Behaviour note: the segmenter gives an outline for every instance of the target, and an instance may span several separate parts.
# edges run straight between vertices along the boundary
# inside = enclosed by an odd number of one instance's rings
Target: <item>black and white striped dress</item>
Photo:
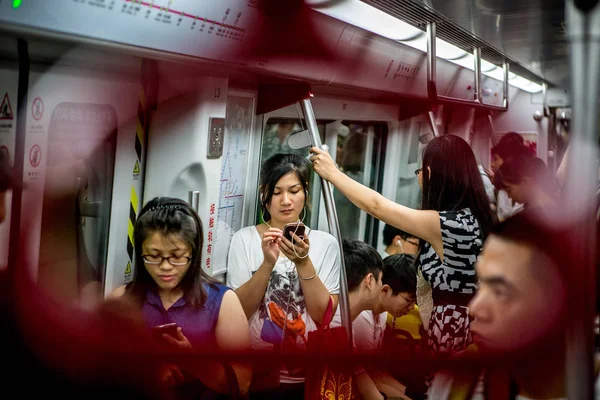
[[[429,243],[425,242],[420,257],[421,269],[424,277],[432,286],[433,310],[429,324],[428,333],[428,343],[430,350],[434,353],[452,353],[465,349],[471,341],[470,328],[470,320],[467,310],[468,303],[475,294],[477,286],[475,271],[475,262],[482,248],[483,242],[478,222],[469,208],[456,211],[447,211],[439,212],[441,232],[443,245],[443,262]]]

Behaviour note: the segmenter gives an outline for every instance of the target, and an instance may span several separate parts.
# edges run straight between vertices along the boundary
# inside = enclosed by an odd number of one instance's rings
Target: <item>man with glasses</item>
[[[392,255],[405,253],[415,255],[417,254],[419,245],[419,239],[404,231],[390,225],[386,224],[383,230],[383,243],[386,247],[385,249],[381,254],[382,258]]]
[[[355,349],[361,354],[371,354],[381,351],[388,313],[397,318],[406,314],[413,309],[416,301],[416,270],[414,266],[414,256],[407,254],[399,254],[388,257],[384,262],[372,246],[358,240],[344,240],[343,246],[348,285],[348,291]],[[356,374],[357,386],[362,398],[367,400],[394,397],[404,398],[405,387],[388,373],[380,368],[367,367],[366,370],[361,368]],[[339,307],[332,321],[332,326],[341,325]]]

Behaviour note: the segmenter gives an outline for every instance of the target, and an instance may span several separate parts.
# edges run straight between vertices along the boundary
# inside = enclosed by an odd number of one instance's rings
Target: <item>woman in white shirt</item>
[[[241,229],[232,238],[228,260],[227,285],[236,291],[249,320],[252,347],[257,350],[275,351],[284,350],[302,350],[306,348],[308,333],[322,323],[326,309],[332,298],[334,312],[337,307],[341,258],[338,244],[334,237],[327,233],[306,228],[303,239],[294,235],[295,245],[283,235],[284,225],[301,221],[307,201],[309,174],[309,165],[303,158],[292,154],[276,154],[263,164],[260,175],[260,194],[263,223]],[[274,398],[304,399],[304,370],[290,362],[284,362],[279,369],[278,379],[265,383],[259,370],[254,371],[254,387],[260,386],[269,389],[255,394],[260,399]]]

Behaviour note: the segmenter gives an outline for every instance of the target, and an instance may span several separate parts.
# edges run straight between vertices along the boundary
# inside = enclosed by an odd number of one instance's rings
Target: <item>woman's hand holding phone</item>
[[[159,340],[167,346],[172,346],[181,349],[191,349],[192,347],[189,341],[182,332],[181,328],[175,323],[171,323],[169,324],[161,325],[153,328],[153,334],[156,339]],[[182,384],[185,378],[179,366],[174,364],[164,364],[160,366],[159,375],[159,380],[165,385],[170,387]]]
[[[291,238],[293,242],[289,240],[284,235],[281,239],[279,247],[282,253],[289,259],[297,265],[309,259],[307,256],[309,251],[310,245],[308,238],[304,233],[304,229],[302,232],[298,229],[297,233],[293,233],[294,231],[291,232]],[[302,237],[297,234],[302,233]],[[300,225],[303,227],[305,225]]]
[[[155,339],[162,339],[163,335],[169,335],[173,337],[176,337],[178,325],[175,323],[169,323],[162,325],[156,326],[152,329],[152,333]]]
[[[169,334],[165,333],[162,334],[162,338],[166,343],[171,345],[181,350],[192,349],[192,345],[182,332],[181,327],[177,327],[175,335],[173,336]]]

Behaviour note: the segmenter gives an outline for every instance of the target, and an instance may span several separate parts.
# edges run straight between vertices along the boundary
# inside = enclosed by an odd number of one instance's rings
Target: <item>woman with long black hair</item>
[[[473,152],[465,140],[453,135],[445,135],[433,139],[425,149],[421,168],[416,171],[422,191],[422,210],[412,209],[391,201],[375,191],[351,179],[338,170],[328,153],[313,147],[311,160],[315,170],[320,176],[330,182],[357,206],[374,217],[422,239],[419,254],[420,267],[424,277],[431,283],[434,306],[428,329],[428,344],[433,353],[451,353],[464,349],[471,341],[467,305],[475,293],[477,284],[474,266],[484,240],[497,219],[490,206]]]

